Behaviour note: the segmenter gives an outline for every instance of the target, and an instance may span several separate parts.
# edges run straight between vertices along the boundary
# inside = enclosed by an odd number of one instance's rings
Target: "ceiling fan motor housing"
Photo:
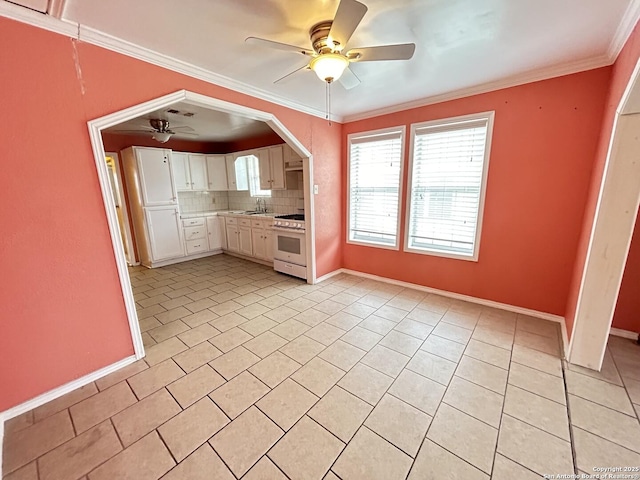
[[[323,54],[330,53],[341,50],[339,42],[335,42],[330,45],[328,37],[333,21],[323,21],[313,26],[310,30],[310,37],[314,51],[318,54]]]
[[[159,133],[171,133],[170,128],[169,122],[168,120],[160,119],[150,119],[149,122],[152,128],[158,132]]]

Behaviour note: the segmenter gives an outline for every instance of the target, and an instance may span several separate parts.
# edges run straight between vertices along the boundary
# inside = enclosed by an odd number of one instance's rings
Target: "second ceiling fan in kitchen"
[[[309,31],[312,49],[282,43],[255,37],[247,37],[246,43],[268,47],[300,54],[311,57],[309,64],[299,68],[274,82],[277,83],[301,70],[310,69],[314,71],[321,80],[329,84],[337,80],[348,90],[355,87],[361,82],[349,67],[351,63],[357,62],[399,60],[410,60],[415,52],[415,44],[411,43],[345,49],[351,37],[363,18],[367,11],[367,6],[355,0],[341,0],[333,20],[324,21],[314,25]]]

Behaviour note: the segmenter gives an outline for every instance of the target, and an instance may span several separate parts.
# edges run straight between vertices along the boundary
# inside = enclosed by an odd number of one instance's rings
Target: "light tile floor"
[[[534,479],[546,473],[592,473],[595,466],[640,466],[640,348],[630,341],[612,337],[601,373],[561,364],[557,324],[347,275],[336,276],[314,287],[265,267],[222,255],[157,269],[131,268],[131,276],[147,353],[145,359],[5,423],[3,478],[12,480],[135,479],[384,479]]]

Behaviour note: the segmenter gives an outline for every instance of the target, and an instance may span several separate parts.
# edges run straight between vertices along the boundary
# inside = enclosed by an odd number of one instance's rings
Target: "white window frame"
[[[403,184],[405,159],[406,125],[399,126],[375,130],[349,134],[347,137],[347,187],[346,218],[346,243],[362,246],[399,251],[400,247],[400,240],[402,212]],[[350,240],[350,226],[351,220],[350,215],[351,199],[350,190],[351,180],[350,176],[351,156],[351,145],[352,139],[356,139],[364,137],[373,137],[377,135],[383,135],[400,132],[401,143],[398,200],[398,213],[396,229],[396,240],[395,245],[387,245],[379,243],[354,240]]]
[[[409,164],[409,169],[407,183],[406,201],[404,238],[403,251],[411,253],[456,259],[477,262],[479,258],[480,245],[484,211],[485,199],[490,157],[495,111],[484,112],[417,123],[411,125]],[[411,205],[413,174],[415,140],[416,130],[424,127],[441,126],[475,120],[487,120],[487,128],[482,176],[480,190],[476,233],[475,234],[473,255],[466,255],[432,250],[409,248],[409,240]]]

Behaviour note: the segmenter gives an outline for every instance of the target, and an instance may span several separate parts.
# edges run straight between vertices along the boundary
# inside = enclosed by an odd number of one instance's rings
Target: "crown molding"
[[[89,43],[148,63],[244,94],[282,106],[323,119],[327,116],[325,112],[296,102],[208,70],[126,41],[89,27],[64,19],[58,19],[50,15],[42,14],[8,2],[4,0],[0,0],[0,15],[14,20]],[[335,117],[331,120],[341,123],[341,118]]]
[[[459,99],[521,85],[581,72],[607,66],[613,63],[607,55],[597,57],[534,70],[495,81],[482,84],[471,87],[424,98],[387,107],[381,108],[343,117],[344,124],[379,116]]]
[[[326,112],[315,109],[264,90],[216,73],[206,69],[131,43],[92,28],[64,19],[58,19],[51,15],[42,14],[8,2],[4,0],[0,0],[0,15],[24,23],[73,38],[77,38],[88,43],[216,85],[307,114],[324,119]],[[510,77],[455,91],[346,116],[335,116],[332,120],[338,123],[352,122],[378,116],[463,98],[471,96],[602,67],[612,64],[627,40],[640,16],[640,0],[632,0],[628,7],[610,44],[607,54],[597,57],[530,71]],[[57,12],[62,13],[64,6],[64,0],[51,0]]]
[[[4,0],[0,0],[0,16],[5,17],[23,23],[47,30],[48,31],[74,38],[78,35],[78,24],[74,22],[64,22],[50,15],[45,14],[8,2]]]
[[[618,56],[628,39],[640,18],[640,0],[631,0],[631,1],[626,10],[610,43],[607,53],[612,63],[616,60]]]

